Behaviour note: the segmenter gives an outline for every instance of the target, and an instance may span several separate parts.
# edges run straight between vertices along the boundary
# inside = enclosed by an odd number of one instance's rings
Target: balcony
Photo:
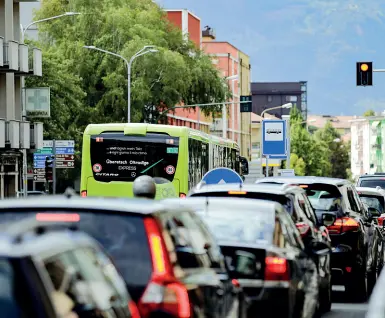
[[[11,120],[7,121],[4,119],[0,118],[0,148],[11,149],[39,149],[43,147],[43,123],[32,123],[24,121]]]
[[[17,76],[42,76],[42,54],[41,49],[33,48],[32,55],[33,56],[29,57],[29,47],[24,44],[20,44],[15,41],[11,41],[5,42],[1,36],[0,38],[0,73],[13,73]]]

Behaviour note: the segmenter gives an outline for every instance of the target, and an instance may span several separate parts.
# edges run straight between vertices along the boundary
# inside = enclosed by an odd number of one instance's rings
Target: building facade
[[[34,124],[30,124],[26,118],[27,113],[25,108],[24,85],[24,76],[42,76],[42,59],[41,50],[28,46],[23,43],[22,31],[20,25],[20,1],[12,0],[0,0],[0,198],[11,197],[16,196],[21,189],[28,186],[27,179],[27,151],[32,148],[40,148],[42,144],[43,133],[42,124],[38,123]],[[31,103],[36,103],[32,99]]]
[[[324,128],[327,123],[330,123],[338,132],[341,136],[341,139],[346,142],[350,140],[351,136],[351,123],[357,116],[342,116],[320,115],[308,115],[308,126],[309,132],[313,133],[319,129]]]
[[[302,81],[300,82],[255,82],[251,83],[252,100],[253,104],[253,113],[260,115],[264,110],[282,105],[287,103],[291,103],[300,110],[305,121],[307,118],[307,82]],[[269,113],[281,119],[283,115],[288,115],[291,110],[282,108],[280,109],[273,110]]]

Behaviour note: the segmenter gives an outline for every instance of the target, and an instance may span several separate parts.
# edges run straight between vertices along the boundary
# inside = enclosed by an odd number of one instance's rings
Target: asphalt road
[[[343,292],[339,292],[335,291],[333,294],[333,303],[332,308],[330,312],[322,316],[322,318],[364,318],[367,310],[367,304],[347,303],[343,296]]]

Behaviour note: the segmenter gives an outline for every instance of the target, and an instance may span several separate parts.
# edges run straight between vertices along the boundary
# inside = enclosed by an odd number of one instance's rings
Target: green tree
[[[370,110],[372,109],[368,110],[363,114],[364,117],[368,117],[375,116],[375,114],[374,110]]]
[[[84,49],[83,45],[93,45],[106,50],[117,53],[129,59],[145,45],[155,45],[160,52],[145,55],[135,59],[132,67],[131,98],[131,116],[133,123],[149,119],[144,116],[152,109],[156,109],[154,116],[158,116],[160,110],[173,106],[181,102],[187,104],[196,103],[221,102],[229,98],[229,89],[208,56],[204,54],[191,42],[184,39],[180,30],[170,24],[163,10],[150,0],[101,0],[96,4],[90,0],[73,0],[69,2],[60,0],[42,1],[41,9],[36,13],[36,19],[52,16],[68,11],[82,12],[79,16],[59,19],[42,24],[40,29],[44,34],[44,44],[54,48],[68,61],[71,72],[82,78],[82,88],[87,94],[85,104],[92,108],[87,119],[80,127],[84,127],[88,122],[125,122],[127,117],[127,71],[126,66],[121,59],[104,53]],[[207,114],[220,110],[219,106],[202,108]]]
[[[349,175],[348,171],[350,167],[350,143],[345,143],[341,140],[341,136],[335,128],[334,129],[329,121],[322,130],[320,130],[315,133],[315,137],[319,142],[323,142],[327,147],[328,151],[328,159],[331,164],[331,168],[328,174],[324,175],[326,176],[338,178],[348,179]]]
[[[305,176],[306,174],[306,164],[303,159],[298,157],[295,153],[292,153],[290,159],[290,169],[294,169],[295,173],[295,175],[300,176]],[[286,162],[285,165],[286,166]],[[288,167],[284,167],[286,168]]]
[[[291,133],[291,153],[295,154],[305,162],[306,166],[305,171],[305,175],[320,176],[324,176],[330,173],[331,166],[327,156],[328,152],[327,145],[321,141],[316,140],[314,136],[308,132],[303,123],[303,117],[297,108],[292,108],[290,116],[291,128],[290,135]]]

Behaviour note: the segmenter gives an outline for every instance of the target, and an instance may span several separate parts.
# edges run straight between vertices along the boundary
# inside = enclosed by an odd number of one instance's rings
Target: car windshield
[[[20,220],[26,218],[34,218],[42,223],[52,221],[77,222],[78,229],[87,233],[101,243],[106,250],[112,257],[117,267],[120,271],[129,286],[146,286],[152,271],[151,258],[148,246],[147,235],[145,231],[143,220],[141,217],[133,214],[105,213],[76,213],[64,211],[59,212],[45,211],[39,211],[35,212],[14,212],[10,213],[4,212],[0,213],[0,225],[6,226],[6,223]],[[130,293],[133,298],[138,298],[142,290],[130,290]]]
[[[255,244],[271,244],[273,235],[275,215],[274,210],[270,211],[240,211],[236,213],[214,207],[209,209],[209,211],[196,211],[206,223],[218,241],[235,241],[240,243]]]
[[[369,195],[359,194],[360,197],[362,201],[370,207],[377,209],[380,213],[384,213],[384,197],[382,196]]]

